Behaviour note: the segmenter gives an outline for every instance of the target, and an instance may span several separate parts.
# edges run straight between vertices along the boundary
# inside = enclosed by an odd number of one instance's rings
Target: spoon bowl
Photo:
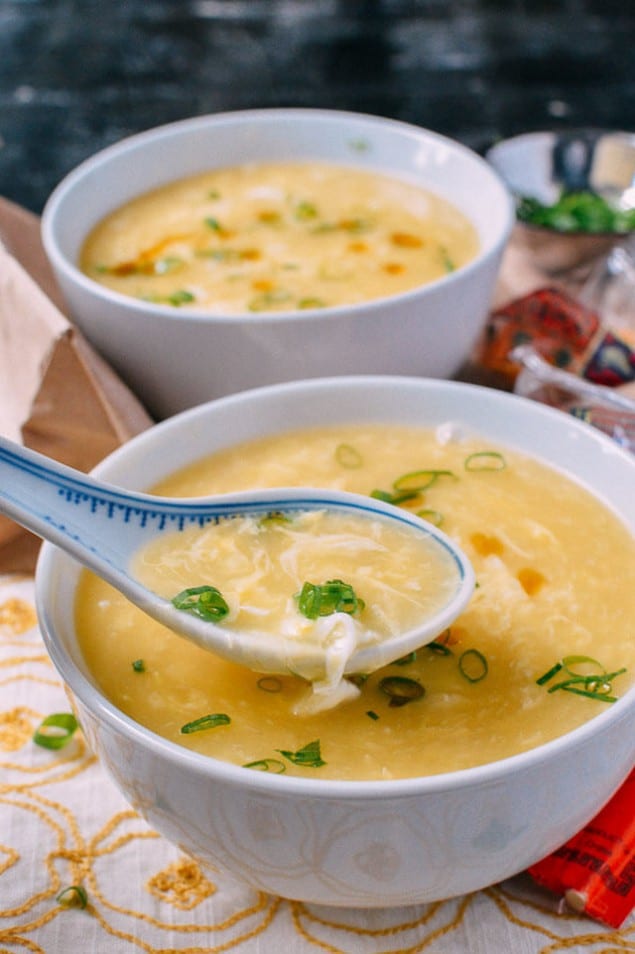
[[[255,631],[231,629],[183,611],[136,579],[130,570],[132,558],[159,534],[210,525],[233,517],[262,517],[273,512],[287,514],[321,510],[344,512],[369,520],[385,520],[417,530],[432,548],[443,552],[453,581],[443,605],[412,628],[356,650],[348,658],[343,673],[371,672],[435,639],[465,609],[474,589],[474,574],[468,559],[447,535],[414,514],[374,498],[345,492],[303,488],[276,488],[207,497],[175,499],[125,490],[101,481],[0,437],[0,511],[46,540],[54,543],[115,587],[149,616],[200,646],[257,671],[276,673],[294,672],[312,680],[325,676],[325,650],[318,645]]]

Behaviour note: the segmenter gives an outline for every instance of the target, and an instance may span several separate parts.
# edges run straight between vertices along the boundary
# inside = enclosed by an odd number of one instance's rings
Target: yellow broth
[[[165,185],[132,200],[110,214],[88,235],[80,255],[80,267],[91,278],[122,294],[177,307],[184,304],[213,313],[230,315],[338,306],[395,295],[436,280],[473,259],[479,246],[476,230],[464,214],[445,199],[408,182],[356,168],[312,162],[245,165],[214,170]]]
[[[562,658],[572,654],[594,657],[601,666],[576,667],[584,672],[628,670],[611,680],[610,695],[617,698],[631,685],[635,662],[632,622],[635,617],[635,540],[614,515],[582,487],[534,459],[472,439],[403,426],[350,425],[279,435],[220,452],[161,483],[156,493],[189,496],[262,486],[330,486],[367,494],[377,489],[390,491],[400,476],[423,470],[444,471],[421,493],[401,505],[428,512],[471,558],[478,583],[467,610],[439,640],[443,647],[419,649],[415,660],[393,664],[363,680],[358,697],[327,712],[298,716],[293,711],[306,693],[306,683],[291,676],[270,678],[218,659],[152,622],[109,587],[85,571],[80,582],[76,611],[79,638],[88,666],[105,694],[129,716],[169,739],[203,753],[242,765],[251,763],[309,777],[348,779],[388,779],[446,772],[494,761],[545,743],[594,717],[612,703],[551,688],[567,676],[563,670],[543,685],[536,682]],[[417,680],[426,689],[423,697],[396,707],[380,686],[387,676]],[[182,735],[181,726],[218,712],[229,716],[230,724]],[[298,765],[289,757],[317,740],[323,766]],[[423,476],[403,483],[425,483]]]

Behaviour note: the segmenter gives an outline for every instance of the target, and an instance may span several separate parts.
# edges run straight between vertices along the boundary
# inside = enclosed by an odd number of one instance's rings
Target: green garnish
[[[242,767],[264,772],[270,772],[274,774],[282,774],[286,772],[286,767],[282,761],[271,758],[257,760],[244,764]]]
[[[263,691],[271,693],[279,693],[282,689],[282,682],[276,676],[262,676],[257,682],[257,687]]]
[[[374,711],[369,709],[366,713],[366,715],[374,721],[376,721],[379,719],[379,715]]]
[[[317,208],[314,203],[307,201],[300,201],[295,208],[295,218],[301,221],[315,219],[318,213]]]
[[[230,724],[231,720],[230,717],[223,713],[215,713],[206,715],[183,725],[180,730],[180,734],[189,734]]]
[[[143,659],[138,659],[132,662],[132,668],[135,672],[140,673],[145,672],[145,664]]]
[[[401,666],[410,664],[416,661],[417,657],[417,651],[411,651],[410,653],[393,661],[392,665],[397,665]]]
[[[72,713],[57,713],[47,716],[33,734],[33,741],[40,746],[53,750],[61,749],[69,743],[78,726],[78,722]]]
[[[270,511],[258,520],[258,526],[263,527],[279,524],[288,524],[292,522],[291,518],[285,513],[281,511]]]
[[[300,749],[294,752],[287,750],[277,750],[283,757],[295,764],[301,766],[317,768],[327,764],[321,757],[320,744],[319,739],[309,743]]]
[[[193,302],[195,298],[194,294],[184,289],[178,289],[168,296],[166,300],[168,303],[176,307],[185,304]]]
[[[78,907],[82,909],[86,908],[88,901],[87,893],[81,885],[71,885],[61,890],[56,897],[56,901],[65,908]]]
[[[554,204],[544,204],[535,198],[527,196],[520,197],[517,205],[516,214],[519,221],[561,232],[616,233],[626,233],[635,229],[635,209],[620,209],[612,205],[603,197],[590,191],[577,191],[562,194]]]
[[[470,455],[465,459],[464,464],[465,470],[470,471],[499,471],[505,469],[506,465],[505,457],[499,452],[486,450],[476,452]]]
[[[440,251],[442,262],[446,272],[451,273],[456,269],[456,265],[445,247],[441,246]]]
[[[321,616],[326,616],[338,612],[343,612],[352,615],[362,611],[365,605],[364,601],[357,596],[352,586],[338,579],[333,579],[321,585],[305,582],[299,595],[296,596],[300,613],[309,619],[316,619]]]
[[[449,647],[442,643],[438,641],[433,641],[428,643],[426,647],[427,648],[437,655],[446,656],[453,655],[452,651]]]
[[[395,491],[420,492],[429,488],[440,476],[449,476],[456,479],[456,475],[451,470],[427,469],[423,469],[404,474],[398,478],[393,483],[393,487]]]
[[[415,680],[409,678],[398,676],[389,676],[381,679],[378,685],[379,689],[390,698],[389,707],[400,707],[409,703],[423,698],[425,693],[425,689],[422,684]]]
[[[326,302],[322,299],[315,297],[306,297],[298,300],[297,307],[302,310],[306,309],[327,307]]]
[[[566,678],[550,686],[548,690],[550,694],[559,690],[566,691],[608,703],[617,701],[616,697],[612,695],[612,683],[614,679],[627,672],[625,667],[609,673],[600,662],[592,657],[584,655],[570,655],[564,657],[549,670],[536,680],[537,685],[545,685],[549,682],[559,673],[564,671]],[[577,671],[575,666],[592,666],[594,670],[591,674]]]
[[[458,666],[462,676],[470,682],[475,683],[480,681],[485,678],[488,673],[488,663],[486,657],[479,651],[475,649],[469,649],[462,653],[458,661]]]
[[[178,609],[187,612],[204,620],[216,622],[227,616],[229,612],[229,606],[218,589],[208,584],[195,587],[187,588],[172,598],[172,604]]]
[[[430,508],[423,508],[423,509],[416,511],[416,515],[439,528],[442,524],[444,519],[443,515],[440,511]]]
[[[356,448],[349,444],[345,443],[340,443],[335,450],[335,457],[338,464],[347,469],[357,469],[362,466],[363,462],[362,456]]]
[[[415,498],[419,495],[417,491],[406,491],[399,493],[394,493],[390,491],[386,491],[381,489],[374,489],[370,495],[371,497],[397,506],[404,502]]]
[[[221,231],[221,226],[218,220],[214,217],[209,216],[204,219],[204,224],[210,229],[216,231]]]

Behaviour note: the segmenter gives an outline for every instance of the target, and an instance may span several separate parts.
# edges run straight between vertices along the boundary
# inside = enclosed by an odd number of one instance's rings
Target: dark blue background
[[[39,213],[50,190],[73,166],[98,149],[126,135],[165,122],[207,112],[279,105],[337,108],[369,112],[409,121],[447,134],[481,151],[498,138],[531,129],[582,125],[635,129],[635,0],[387,0],[80,0],[0,0],[0,194]]]

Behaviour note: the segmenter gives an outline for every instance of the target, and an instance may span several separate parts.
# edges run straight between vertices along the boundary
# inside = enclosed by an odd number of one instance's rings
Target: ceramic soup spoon
[[[465,609],[474,589],[474,574],[468,559],[444,533],[411,513],[373,498],[344,492],[298,488],[247,491],[204,498],[175,499],[124,490],[98,480],[0,437],[0,511],[32,532],[58,546],[116,588],[143,611],[172,630],[211,651],[261,672],[295,672],[311,679],[324,676],[325,648],[224,626],[176,607],[172,601],[151,591],[132,575],[131,560],[159,534],[207,526],[236,516],[262,518],[271,513],[294,514],[317,510],[353,514],[361,519],[391,521],[419,532],[427,545],[445,561],[451,579],[442,606],[420,619],[415,627],[384,639],[376,644],[356,647],[344,664],[343,673],[370,672],[435,639]]]

